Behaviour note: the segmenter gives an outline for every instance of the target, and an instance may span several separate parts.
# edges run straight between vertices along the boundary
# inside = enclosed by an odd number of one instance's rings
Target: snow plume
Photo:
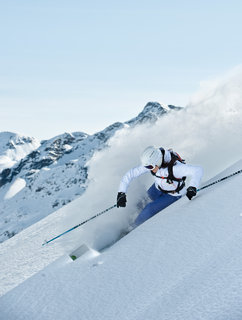
[[[140,155],[145,148],[150,145],[161,146],[165,148],[171,148],[179,153],[188,163],[202,166],[205,172],[203,181],[207,180],[234,162],[242,158],[242,150],[241,146],[242,134],[242,68],[239,68],[222,79],[208,83],[202,87],[200,92],[195,94],[189,105],[181,111],[176,111],[163,116],[153,125],[143,125],[133,128],[127,127],[117,132],[115,136],[110,140],[108,149],[95,154],[89,164],[89,187],[83,196],[75,202],[79,205],[78,215],[68,216],[70,227],[103,210],[115,204],[120,179],[127,170],[140,164]],[[82,231],[82,237],[89,235],[91,241],[97,248],[118,236],[121,228],[128,224],[129,219],[133,219],[138,213],[145,197],[145,192],[152,182],[152,176],[148,174],[133,181],[127,193],[128,205],[125,209],[114,209],[100,217],[87,224]],[[77,232],[79,237],[81,232]]]

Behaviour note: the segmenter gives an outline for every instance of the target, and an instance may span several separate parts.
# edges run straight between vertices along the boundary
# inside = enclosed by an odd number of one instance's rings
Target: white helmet
[[[141,156],[141,161],[142,165],[146,167],[148,166],[152,166],[153,168],[157,165],[159,167],[161,166],[162,162],[162,153],[159,149],[152,146],[148,146],[143,152]],[[152,169],[151,167],[150,169]]]

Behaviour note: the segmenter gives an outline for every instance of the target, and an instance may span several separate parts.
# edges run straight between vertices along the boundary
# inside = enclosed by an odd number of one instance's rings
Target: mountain
[[[10,132],[1,132],[0,135],[0,174],[4,169],[8,169],[12,167],[31,152],[39,147],[40,143],[37,139],[23,136]]]
[[[53,319],[118,320],[130,319],[149,320],[163,319],[168,320],[186,320],[202,319],[207,320],[224,319],[237,320],[242,319],[241,297],[242,293],[241,249],[242,237],[241,208],[241,194],[242,180],[240,174],[197,193],[199,194],[191,202],[185,197],[170,206],[103,251],[92,246],[78,260],[72,261],[68,255],[72,247],[63,249],[63,245],[70,240],[67,235],[53,244],[41,247],[40,243],[51,234],[55,234],[56,225],[61,223],[72,212],[83,206],[82,197],[64,207],[0,245],[1,259],[0,263],[1,293],[7,293],[0,298],[1,319],[6,320],[22,319],[27,320]],[[76,245],[85,243],[89,246],[87,235],[93,232],[93,238],[98,236],[101,243],[112,230],[109,223],[111,215],[107,214],[94,220],[89,224],[72,232],[69,238],[78,234]],[[242,168],[242,160],[212,179],[216,180]],[[118,219],[123,215],[122,209],[114,209],[113,215]],[[101,221],[105,222],[105,227],[102,233],[96,233]],[[90,224],[96,225],[92,230]],[[89,229],[85,236],[85,229]]]
[[[5,161],[0,174],[0,215],[3,222],[0,228],[0,241],[3,241],[15,235],[20,231],[60,208],[83,194],[87,187],[88,183],[88,162],[96,152],[101,150],[106,147],[109,140],[119,130],[125,126],[134,127],[138,125],[153,123],[162,116],[173,110],[177,111],[181,109],[180,107],[170,106],[162,106],[156,102],[149,102],[138,116],[124,123],[117,122],[109,126],[103,130],[92,135],[83,132],[65,133],[48,140],[42,141],[39,144],[35,139],[22,137],[9,133],[1,133],[4,138],[0,148],[2,155],[9,158],[9,162]]]
[[[138,124],[149,123],[153,123],[157,121],[160,117],[169,112],[172,110],[179,110],[182,108],[171,105],[165,105],[161,106],[158,102],[150,102],[148,103],[147,103],[142,112],[136,117],[124,123],[133,126],[134,126]]]

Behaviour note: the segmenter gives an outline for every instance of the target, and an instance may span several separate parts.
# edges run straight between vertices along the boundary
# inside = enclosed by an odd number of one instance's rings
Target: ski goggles
[[[152,165],[146,165],[148,166],[143,166],[146,168],[150,170],[152,170],[156,167]]]

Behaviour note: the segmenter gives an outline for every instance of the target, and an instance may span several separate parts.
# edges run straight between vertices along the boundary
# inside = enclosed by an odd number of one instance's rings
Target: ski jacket
[[[195,166],[182,163],[178,161],[173,165],[173,174],[175,178],[181,179],[185,177],[190,177],[189,186],[192,186],[198,188],[203,174],[203,169],[199,166]],[[169,194],[173,196],[180,196],[185,194],[186,192],[185,188],[184,188],[178,192],[175,192],[178,186],[179,182],[175,181],[171,181],[173,182],[168,184],[167,179],[162,179],[162,177],[166,178],[169,174],[168,172],[168,168],[160,168],[154,176],[156,188],[160,190],[169,191]],[[150,170],[142,166],[138,166],[129,170],[123,177],[120,183],[119,192],[123,192],[126,193],[129,185],[132,180],[146,173],[150,173]]]

